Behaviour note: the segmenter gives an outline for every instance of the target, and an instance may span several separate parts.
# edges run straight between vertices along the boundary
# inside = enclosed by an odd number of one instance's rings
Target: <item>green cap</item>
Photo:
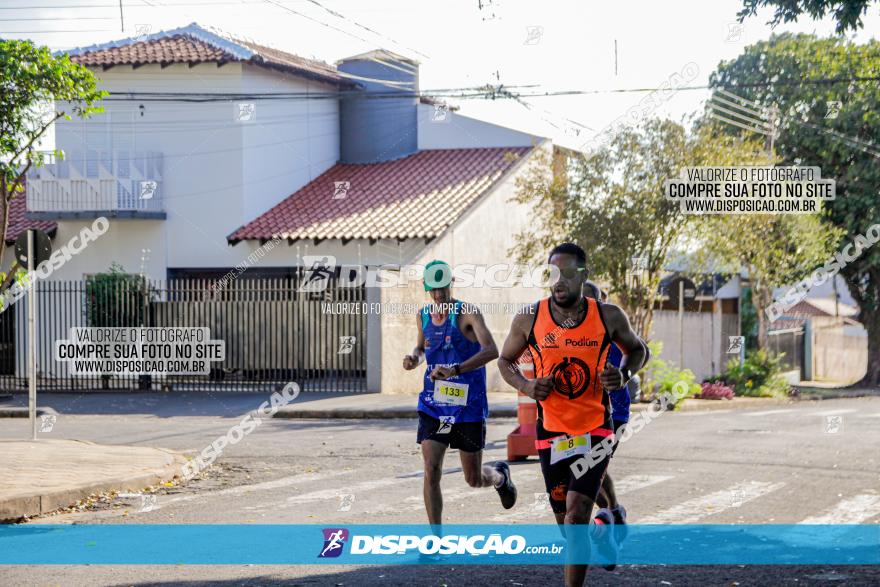
[[[424,276],[424,287],[425,291],[430,291],[436,289],[442,289],[450,286],[452,281],[452,269],[448,264],[440,260],[434,260],[425,265]]]

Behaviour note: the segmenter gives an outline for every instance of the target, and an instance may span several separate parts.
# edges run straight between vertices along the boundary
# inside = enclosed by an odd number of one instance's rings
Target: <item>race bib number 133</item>
[[[433,399],[436,403],[452,405],[467,405],[468,389],[468,384],[458,383],[442,380],[436,380],[435,382]]]

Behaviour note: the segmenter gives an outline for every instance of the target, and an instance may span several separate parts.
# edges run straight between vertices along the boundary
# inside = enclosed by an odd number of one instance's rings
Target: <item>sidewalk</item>
[[[0,470],[2,474],[0,485],[0,521],[13,521],[22,517],[43,514],[68,506],[92,494],[105,491],[138,491],[148,486],[170,480],[180,472],[180,467],[186,460],[183,455],[162,449],[147,447],[119,445],[101,445],[83,441],[67,440],[42,440],[36,441],[0,440]]]
[[[297,402],[281,408],[273,417],[280,418],[303,419],[373,419],[416,418],[417,395],[401,394],[362,394],[358,395],[311,397],[307,402]],[[738,397],[732,400],[708,400],[686,399],[678,409],[682,411],[693,411],[755,407],[787,404],[797,400],[787,398],[782,399]],[[517,397],[514,393],[489,392],[488,399],[491,418],[516,417]],[[651,404],[646,403],[632,404],[632,411],[646,410]]]

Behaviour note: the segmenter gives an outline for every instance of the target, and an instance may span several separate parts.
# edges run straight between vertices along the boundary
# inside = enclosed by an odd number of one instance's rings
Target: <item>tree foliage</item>
[[[0,258],[5,247],[9,202],[23,194],[26,175],[33,166],[42,166],[50,154],[39,150],[39,141],[54,122],[60,118],[87,117],[102,110],[97,104],[107,92],[97,89],[95,76],[86,68],[71,62],[68,55],[54,56],[47,47],[39,47],[28,41],[0,39],[0,219],[2,226],[0,237]],[[56,151],[54,155],[60,157],[61,153]]]
[[[702,126],[689,133],[682,124],[669,120],[649,119],[636,126],[619,130],[590,156],[571,154],[566,164],[541,157],[519,183],[517,201],[534,203],[537,219],[531,229],[518,236],[515,252],[523,262],[538,259],[555,244],[567,240],[578,243],[586,251],[591,272],[610,283],[610,292],[628,314],[636,330],[644,338],[650,333],[659,284],[670,253],[674,247],[695,236],[696,216],[682,214],[677,203],[665,199],[664,181],[679,176],[683,167],[737,165],[766,162],[761,143],[718,132],[710,126]],[[643,259],[644,272],[633,262],[633,258]]]
[[[759,7],[771,6],[775,8],[774,15],[769,24],[775,26],[781,22],[797,21],[802,14],[806,13],[814,19],[820,19],[831,13],[836,23],[836,31],[841,34],[849,30],[857,30],[863,27],[862,18],[867,12],[868,7],[872,4],[872,0],[743,0],[743,9],[737,14],[741,22],[746,18],[755,15]]]
[[[782,34],[750,46],[734,60],[722,62],[710,78],[710,85],[725,88],[760,105],[778,104],[781,114],[778,130],[777,155],[782,165],[819,165],[824,177],[836,179],[836,199],[825,206],[825,218],[846,233],[849,238],[864,234],[869,227],[880,221],[880,88],[877,81],[859,81],[880,76],[880,42],[874,41],[859,45],[840,38],[821,39],[811,35]],[[880,384],[880,246],[866,249],[856,260],[846,265],[841,272],[861,309],[860,320],[866,327],[869,337],[869,367],[865,382],[874,385]],[[804,266],[804,277],[816,267]]]

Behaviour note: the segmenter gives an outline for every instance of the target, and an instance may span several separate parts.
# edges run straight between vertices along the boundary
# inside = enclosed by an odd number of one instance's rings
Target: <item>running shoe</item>
[[[623,505],[618,504],[617,507],[610,510],[614,520],[615,538],[618,543],[622,545],[628,534],[628,530],[626,518],[627,514]]]
[[[503,482],[495,488],[499,495],[502,505],[506,509],[510,509],[515,505],[517,498],[517,489],[511,478],[509,467],[506,462],[501,461],[493,463],[492,467],[503,476]]]
[[[597,547],[597,551],[601,558],[609,562],[602,567],[606,570],[613,571],[616,567],[616,562],[618,558],[619,548],[613,532],[614,524],[614,517],[610,510],[603,508],[598,510],[594,518],[594,524],[596,527],[593,534],[596,540]]]

